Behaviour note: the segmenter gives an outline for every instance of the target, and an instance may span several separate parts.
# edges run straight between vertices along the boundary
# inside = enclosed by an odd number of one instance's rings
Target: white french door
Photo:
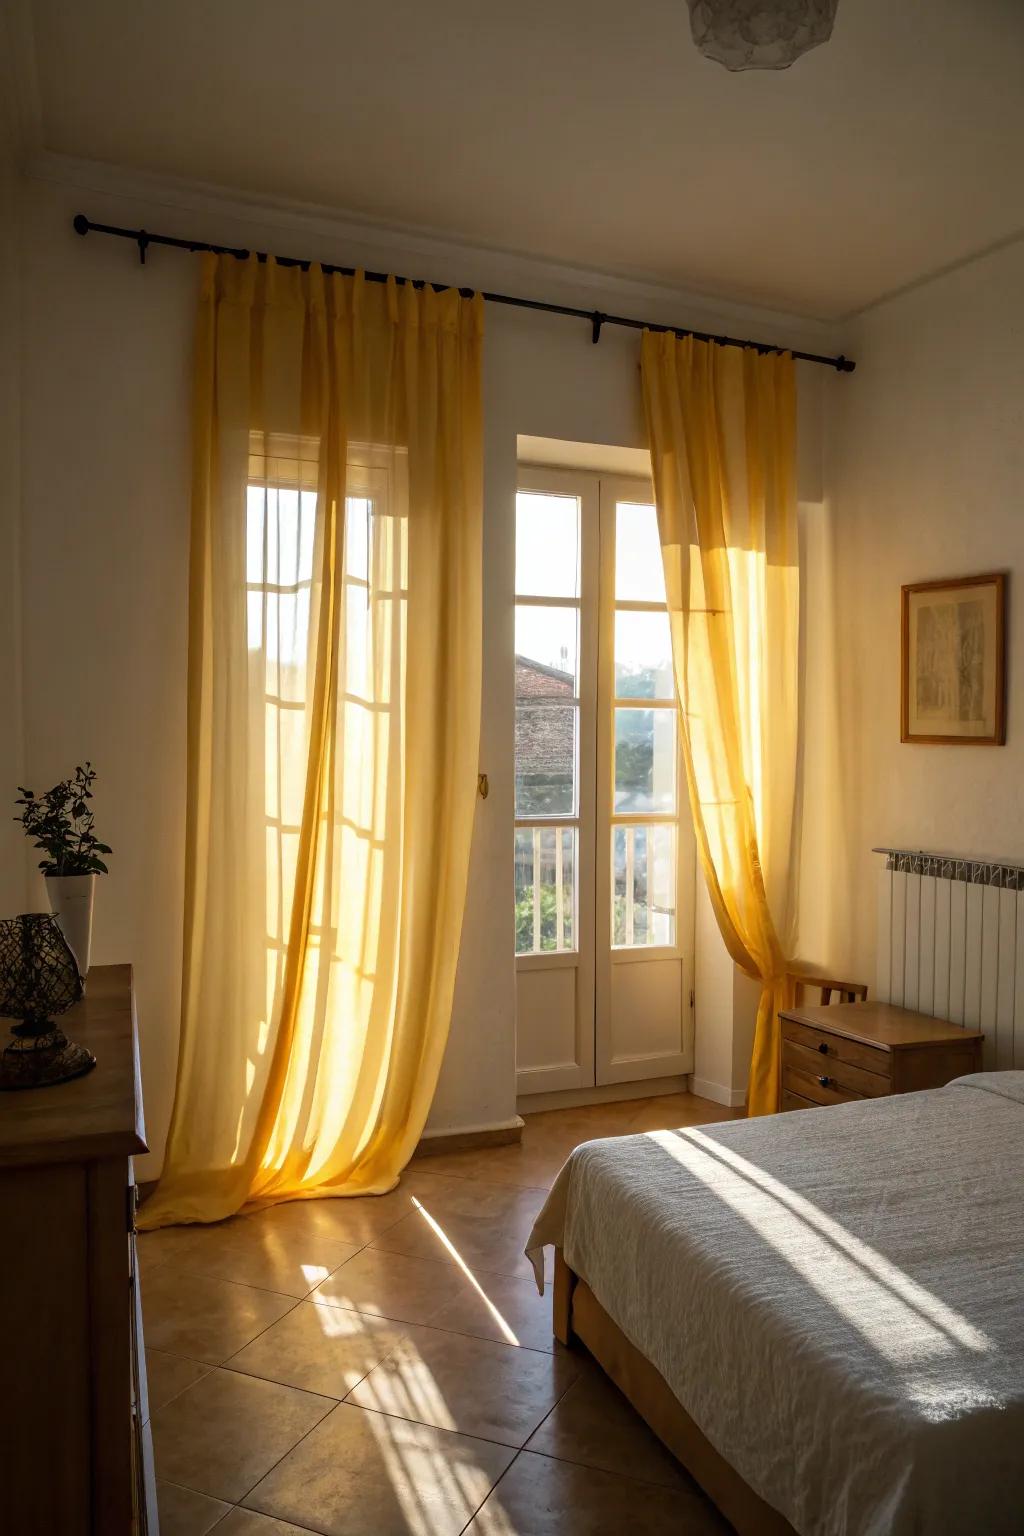
[[[516,510],[516,765],[515,864],[518,1092],[524,1094],[652,1079],[692,1071],[693,837],[683,794],[669,632],[656,521],[649,483],[571,471],[522,468]]]

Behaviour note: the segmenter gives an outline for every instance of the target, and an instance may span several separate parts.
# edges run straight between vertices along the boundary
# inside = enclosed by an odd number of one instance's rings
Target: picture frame
[[[901,588],[901,742],[907,743],[959,745],[1003,745],[1005,741],[1005,573],[994,573],[908,584]]]

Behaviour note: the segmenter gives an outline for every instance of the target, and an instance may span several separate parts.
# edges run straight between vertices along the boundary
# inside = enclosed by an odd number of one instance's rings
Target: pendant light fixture
[[[839,0],[688,0],[693,40],[701,53],[732,71],[787,68],[803,54],[829,40]]]

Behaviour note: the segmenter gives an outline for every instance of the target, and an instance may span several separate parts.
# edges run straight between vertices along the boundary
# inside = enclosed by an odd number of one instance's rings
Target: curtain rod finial
[[[73,227],[80,236],[84,236],[89,233],[90,227],[90,223],[87,217],[81,213],[77,213],[73,220]]]

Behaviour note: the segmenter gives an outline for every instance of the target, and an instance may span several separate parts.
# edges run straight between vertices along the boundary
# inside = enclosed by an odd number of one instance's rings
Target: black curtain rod
[[[853,372],[856,363],[842,355],[833,357],[681,327],[677,327],[563,305],[521,298],[499,293],[483,292],[482,297],[486,302],[582,319],[591,323],[593,343],[598,343],[603,325],[613,325],[631,329],[670,332],[680,338],[688,336],[726,346],[751,347],[763,354],[789,352],[796,359],[832,367],[843,373]],[[130,240],[138,246],[140,262],[145,264],[147,247],[157,245],[190,251],[226,254],[240,260],[247,260],[252,253],[247,249],[185,239],[94,222],[79,212],[73,219],[74,229],[81,237],[93,232]],[[280,266],[298,266],[306,270],[313,264],[309,259],[277,256],[275,260]],[[351,276],[357,270],[351,267],[321,263],[323,272]],[[386,282],[390,274],[364,271],[366,281]],[[416,288],[427,286],[424,281],[395,277],[397,284],[411,283]],[[460,287],[460,294],[470,297],[474,290]],[[257,252],[257,260],[267,261],[267,253]],[[430,284],[438,292],[444,285]]]

